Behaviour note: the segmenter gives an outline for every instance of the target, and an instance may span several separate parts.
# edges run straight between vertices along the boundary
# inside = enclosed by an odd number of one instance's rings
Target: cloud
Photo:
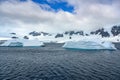
[[[74,6],[74,12],[72,13],[62,10],[62,9],[56,12],[55,10],[48,5],[46,4],[42,4],[34,3],[33,1],[29,0],[22,2],[18,0],[8,0],[10,1],[6,1],[0,2],[0,27],[1,33],[10,32],[16,32],[20,34],[27,33],[33,31],[33,30],[38,31],[45,31],[54,33],[55,32],[62,32],[68,30],[83,30],[88,31],[97,28],[102,27],[108,25],[116,24],[120,23],[120,13],[119,9],[120,5],[120,1],[118,0],[61,0],[58,2],[66,2],[70,5]],[[50,2],[52,2],[52,0],[47,0]],[[54,0],[54,4],[56,1],[58,0]]]

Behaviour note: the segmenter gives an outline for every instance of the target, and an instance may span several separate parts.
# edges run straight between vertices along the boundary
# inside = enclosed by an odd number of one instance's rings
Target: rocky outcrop
[[[76,35],[84,35],[84,32],[82,31],[67,31],[63,34],[67,35],[71,35],[69,36]]]
[[[105,32],[104,28],[100,29],[99,29],[90,33],[90,34],[101,35],[103,37],[110,37],[110,35],[106,30]]]
[[[40,36],[41,34],[41,33],[34,31],[32,32],[30,32],[29,35],[36,36]]]
[[[15,35],[17,34],[13,32],[9,34]]]
[[[109,31],[104,28],[102,28],[92,31],[89,33],[85,33],[85,32],[81,30],[77,31],[72,30],[70,31],[66,31],[62,33],[50,34],[52,33],[45,32],[41,32],[33,31],[29,33],[30,34],[27,36],[22,37],[25,39],[29,39],[29,37],[28,37],[29,35],[33,36],[35,37],[36,36],[53,36],[54,38],[58,38],[62,37],[67,36],[70,38],[68,39],[72,39],[72,36],[77,35],[78,37],[81,36],[89,36],[94,34],[95,35],[101,35],[103,37],[110,37],[111,35],[116,36],[120,34],[120,26],[116,26],[118,25],[114,26],[109,30]],[[19,37],[16,37],[16,33],[12,32],[14,33],[9,33],[12,34],[12,38],[15,39]]]
[[[42,36],[40,35],[46,36],[50,36],[52,35],[46,32],[40,32],[32,31],[34,32],[30,32],[29,35],[36,36]]]
[[[113,26],[111,30],[111,33],[114,35],[112,36],[116,36],[120,34],[120,26]]]
[[[61,34],[58,33],[55,37],[55,38],[64,37],[64,36],[65,35]]]
[[[29,39],[29,37],[27,36],[22,37],[25,39]]]

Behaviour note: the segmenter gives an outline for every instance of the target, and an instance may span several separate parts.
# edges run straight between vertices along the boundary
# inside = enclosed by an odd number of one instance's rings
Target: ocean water
[[[109,50],[103,51],[104,50],[96,51],[86,51],[72,50],[68,50],[61,48],[62,44],[47,44],[46,47],[27,47],[19,48],[11,47],[13,48],[7,47],[0,47],[0,80],[120,80],[120,50],[112,51],[107,51]]]

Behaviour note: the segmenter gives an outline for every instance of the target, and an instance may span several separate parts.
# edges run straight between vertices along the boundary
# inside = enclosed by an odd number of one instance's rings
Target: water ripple
[[[120,57],[119,50],[115,51],[78,51],[66,50],[60,47],[62,46],[58,44],[56,45],[57,44],[51,46],[47,46],[43,48],[4,48],[0,47],[0,80],[120,80]]]

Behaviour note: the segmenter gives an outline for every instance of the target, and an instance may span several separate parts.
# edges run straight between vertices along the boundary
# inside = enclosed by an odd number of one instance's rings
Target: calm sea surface
[[[7,48],[0,47],[0,80],[120,80],[120,50],[112,51],[84,51],[66,50],[62,48],[61,49],[62,44],[47,44],[46,47],[40,47],[42,48],[36,47],[32,47],[34,48],[29,47],[19,48],[15,48],[5,47]]]

